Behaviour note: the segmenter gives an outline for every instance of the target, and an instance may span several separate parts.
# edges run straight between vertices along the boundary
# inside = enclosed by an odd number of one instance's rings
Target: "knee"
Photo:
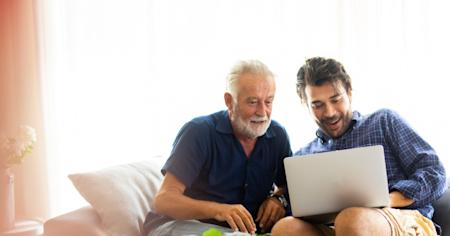
[[[352,235],[358,235],[358,232],[366,232],[367,229],[371,228],[371,223],[376,215],[374,215],[374,210],[369,208],[355,207],[350,207],[352,208],[347,208],[340,212],[337,216],[335,220],[335,226],[336,232],[343,232],[350,233],[350,231]]]
[[[273,227],[271,231],[271,235],[274,236],[293,235],[295,231],[294,229],[297,225],[298,228],[299,220],[294,217],[290,216],[289,216],[279,220]]]
[[[291,216],[282,219],[277,222],[272,229],[271,234],[273,236],[299,235],[320,235],[318,229],[313,225],[309,223]]]
[[[355,207],[351,207],[343,210],[337,215],[335,221],[335,225],[350,225],[356,223],[356,221],[362,220],[364,214],[365,208]]]

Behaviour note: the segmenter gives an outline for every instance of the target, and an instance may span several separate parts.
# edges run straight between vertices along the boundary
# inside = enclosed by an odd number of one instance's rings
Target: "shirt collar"
[[[361,114],[357,111],[353,111],[352,116],[352,117],[349,128],[348,129],[341,137],[348,133],[350,131],[354,128],[359,126],[362,119],[363,118]],[[323,142],[321,143],[326,143],[332,138],[330,137],[326,134],[319,128],[316,132],[316,136]]]
[[[233,130],[231,124],[231,122],[229,118],[229,114],[227,110],[225,110],[221,112],[216,126],[216,130],[219,132],[227,134],[233,134]],[[275,137],[275,133],[272,128],[273,122],[272,120],[271,123],[268,128],[266,132],[262,137],[270,138]]]

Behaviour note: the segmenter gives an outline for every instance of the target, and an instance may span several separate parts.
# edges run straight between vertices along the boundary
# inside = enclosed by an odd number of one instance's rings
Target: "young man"
[[[285,216],[285,206],[281,200],[285,185],[283,158],[292,155],[289,140],[285,129],[275,121],[271,121],[272,106],[275,95],[275,81],[272,72],[261,62],[254,60],[240,62],[233,67],[227,78],[227,92],[223,95],[228,111],[222,111],[206,116],[196,118],[185,124],[176,137],[171,155],[161,171],[165,176],[153,203],[155,212],[150,212],[144,225],[147,235],[199,235],[213,226],[224,232],[238,231],[253,233],[257,230],[255,220],[262,231],[268,231],[277,220]],[[280,188],[272,195],[270,194],[274,184]]]
[[[389,207],[382,209],[355,207],[345,209],[338,214],[334,222],[334,227],[312,224],[303,220],[292,217],[287,217],[279,221],[272,229],[272,236],[285,235],[381,235],[436,235],[435,226],[431,220],[434,210],[431,203],[440,197],[444,191],[446,184],[445,170],[431,146],[425,141],[396,113],[385,108],[367,116],[362,116],[358,111],[352,111],[352,90],[351,79],[341,64],[335,60],[316,57],[308,59],[300,69],[297,76],[297,91],[302,101],[308,108],[313,118],[319,127],[314,140],[295,154],[300,155],[374,145],[383,145],[385,154],[390,195],[390,203]]]

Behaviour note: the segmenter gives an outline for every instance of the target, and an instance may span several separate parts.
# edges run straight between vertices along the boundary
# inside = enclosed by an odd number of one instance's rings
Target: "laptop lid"
[[[332,213],[336,213],[348,207],[380,207],[387,206],[389,202],[389,194],[384,154],[383,146],[377,145],[314,154],[299,156],[288,157],[284,159],[288,190],[293,216],[298,217],[320,215]]]

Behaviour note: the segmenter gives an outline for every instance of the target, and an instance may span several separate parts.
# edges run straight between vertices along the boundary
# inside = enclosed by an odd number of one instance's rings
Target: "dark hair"
[[[329,59],[321,57],[312,57],[314,58],[307,59],[305,63],[299,70],[297,74],[297,85],[296,83],[297,92],[302,102],[306,102],[305,88],[307,85],[314,86],[320,86],[324,84],[329,82],[333,83],[341,81],[347,92],[351,91],[352,89],[350,76],[347,74],[342,64],[334,59]]]

